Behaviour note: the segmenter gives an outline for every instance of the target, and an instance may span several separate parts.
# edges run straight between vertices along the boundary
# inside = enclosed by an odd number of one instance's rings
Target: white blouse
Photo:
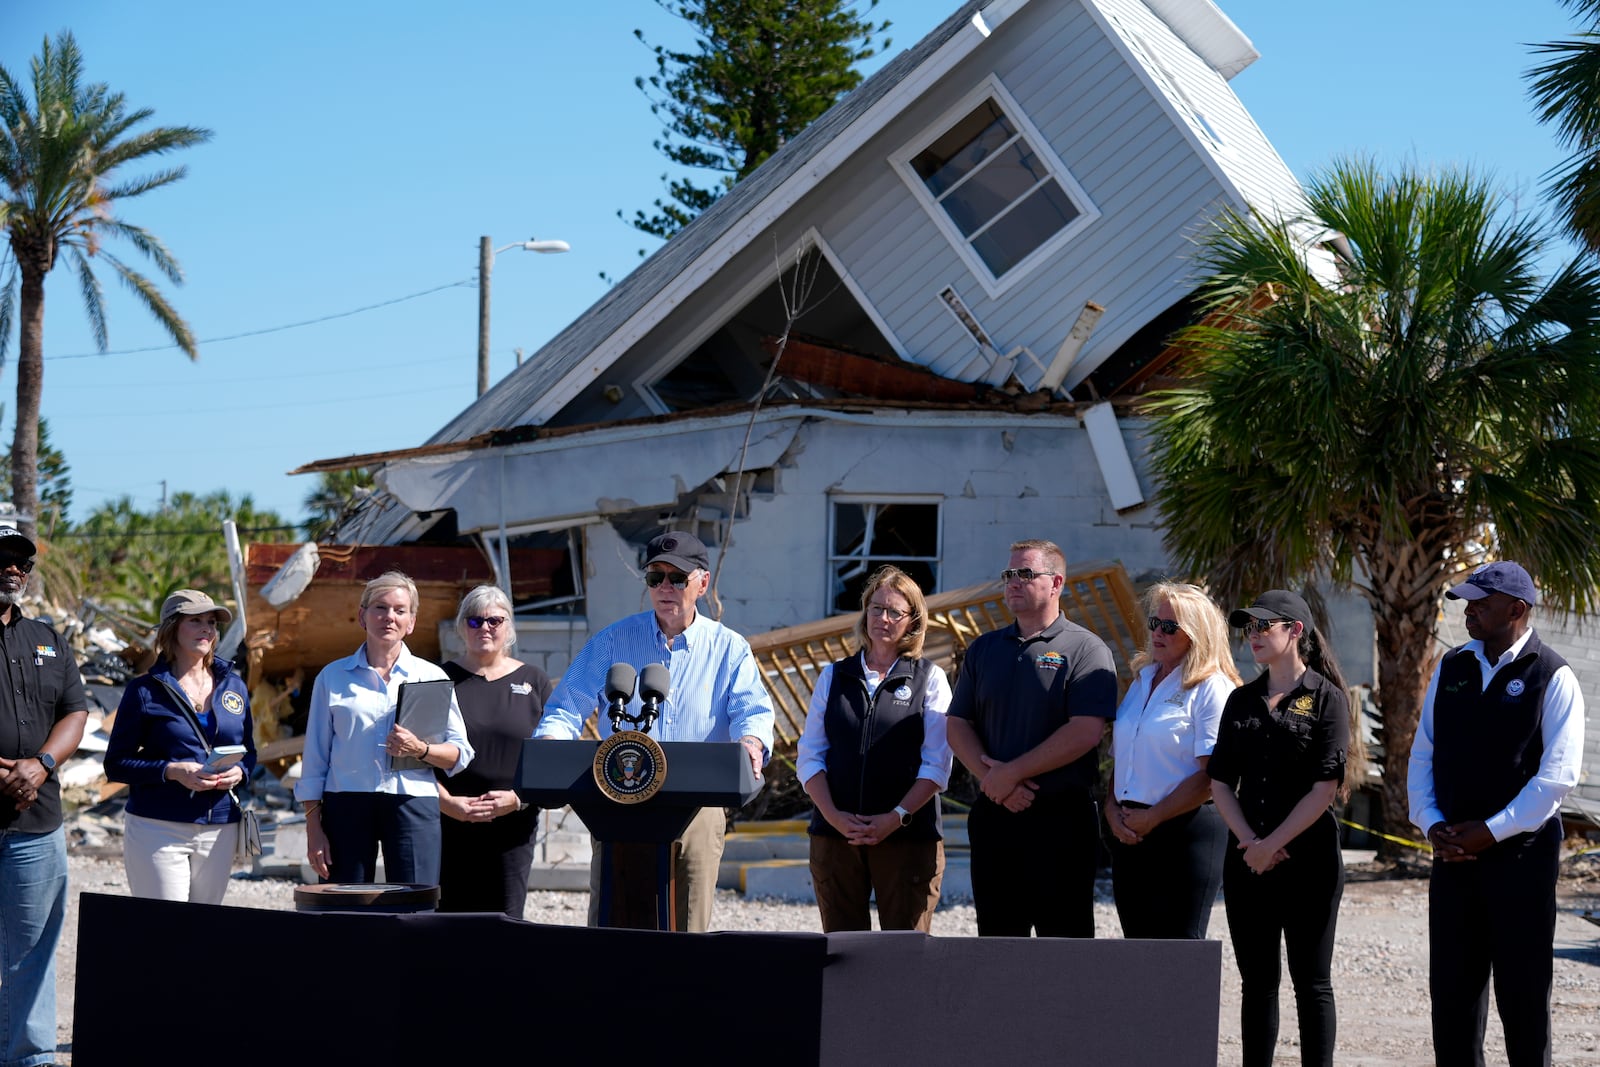
[[[1224,674],[1216,672],[1188,690],[1181,689],[1181,669],[1172,672],[1151,690],[1157,665],[1146,665],[1135,678],[1116,713],[1113,731],[1114,795],[1119,803],[1131,801],[1153,806],[1173,792],[1182,781],[1201,769],[1200,759],[1210,755],[1215,745],[1223,706],[1236,685]]]

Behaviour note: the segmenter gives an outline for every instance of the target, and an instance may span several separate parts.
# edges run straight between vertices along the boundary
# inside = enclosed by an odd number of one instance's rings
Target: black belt
[[[1120,807],[1138,810],[1146,810],[1151,809],[1152,805],[1140,802],[1128,800],[1130,801],[1116,801]]]

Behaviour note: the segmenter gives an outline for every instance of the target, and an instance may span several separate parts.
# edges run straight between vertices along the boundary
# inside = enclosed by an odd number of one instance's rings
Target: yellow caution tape
[[[1429,853],[1433,851],[1430,844],[1387,834],[1343,818],[1337,818],[1338,822],[1344,825],[1364,832],[1387,841],[1406,846],[1420,851]]]

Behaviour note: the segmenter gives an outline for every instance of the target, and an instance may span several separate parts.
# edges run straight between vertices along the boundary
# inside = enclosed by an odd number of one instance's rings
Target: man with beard
[[[65,643],[51,627],[23,616],[20,605],[36,551],[34,543],[14,527],[0,527],[0,667],[6,678],[0,689],[0,902],[0,1063],[30,1064],[53,1063],[56,1046],[56,953],[67,906],[67,863],[57,765],[76,752],[88,716],[80,673]]]
[[[1430,985],[1436,1062],[1441,1065],[1481,1064],[1491,972],[1510,1065],[1549,1064],[1552,1059],[1550,1015],[1557,880],[1562,828],[1558,813],[1561,801],[1577,782],[1583,751],[1584,701],[1572,668],[1530,626],[1537,592],[1529,573],[1514,561],[1487,563],[1445,595],[1465,602],[1465,628],[1471,640],[1443,655],[1427,688],[1408,765],[1411,822],[1425,830],[1434,852],[1429,901]]]

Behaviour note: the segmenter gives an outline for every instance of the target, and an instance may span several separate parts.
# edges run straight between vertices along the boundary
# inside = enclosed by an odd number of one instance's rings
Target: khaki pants
[[[725,842],[726,814],[721,807],[702,808],[677,841],[681,847],[675,873],[677,883],[676,914],[676,929],[691,932],[706,932],[709,928],[718,875]],[[601,880],[601,844],[592,841],[593,854],[591,862],[588,925],[598,927]]]
[[[896,835],[874,846],[856,846],[836,837],[814,833],[810,839],[810,869],[824,932],[871,930],[870,899],[876,895],[880,929],[928,931],[940,899],[945,860],[942,840],[909,840]]]

